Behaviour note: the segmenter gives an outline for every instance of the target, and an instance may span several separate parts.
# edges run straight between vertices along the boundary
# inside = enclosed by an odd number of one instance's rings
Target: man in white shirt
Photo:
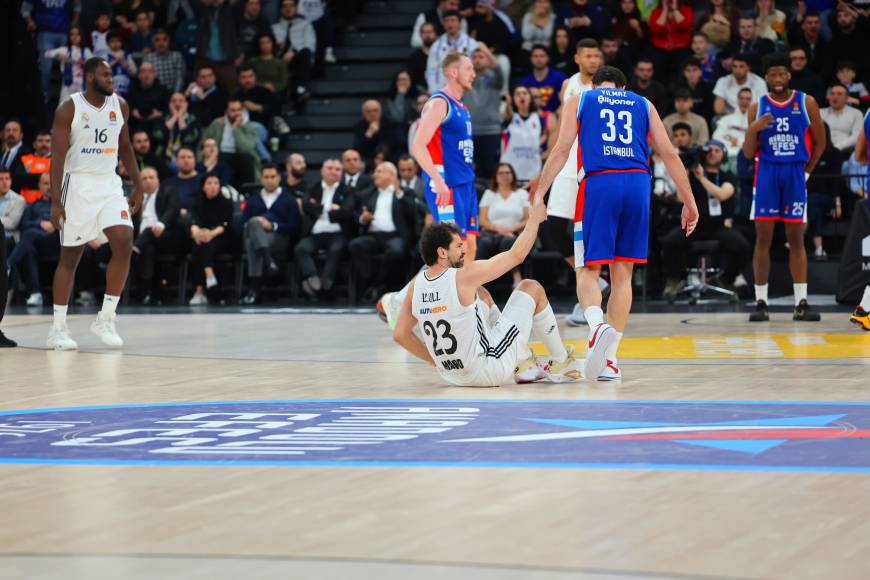
[[[728,155],[729,163],[733,162],[741,151],[748,125],[747,112],[752,102],[753,98],[751,89],[744,87],[738,91],[738,110],[720,118],[713,135],[713,139],[725,143]]]
[[[830,88],[828,96],[829,107],[822,108],[820,112],[822,120],[829,125],[831,136],[831,143],[842,155],[844,161],[854,149],[860,132],[863,126],[863,117],[860,111],[848,105],[848,90],[844,85],[837,83]]]
[[[449,12],[458,11],[460,6],[459,0],[439,0],[437,7],[432,10],[420,13],[415,22],[412,33],[411,44],[412,48],[419,48],[423,46],[423,41],[421,31],[424,24],[429,23],[433,25],[438,35],[442,34],[444,27],[443,23],[444,15]],[[467,22],[462,20],[461,27],[461,31],[467,33]]]
[[[430,94],[440,89],[447,83],[441,64],[444,58],[451,52],[458,52],[471,58],[478,46],[477,41],[461,30],[463,21],[459,12],[450,11],[445,13],[442,20],[446,32],[432,45],[427,62],[426,78]]]
[[[335,280],[340,260],[354,231],[354,210],[355,200],[354,191],[342,181],[342,164],[336,159],[328,159],[322,164],[320,182],[312,186],[303,205],[303,212],[308,219],[310,226],[308,233],[296,246],[294,253],[302,271],[302,287],[306,294],[314,298],[330,294]],[[327,258],[321,276],[313,257],[321,250],[326,250]]]
[[[713,91],[715,97],[714,106],[715,115],[724,115],[738,109],[738,92],[745,87],[750,89],[754,100],[767,93],[767,84],[762,78],[751,72],[747,55],[736,55],[732,57],[731,74],[722,77],[717,81]]]

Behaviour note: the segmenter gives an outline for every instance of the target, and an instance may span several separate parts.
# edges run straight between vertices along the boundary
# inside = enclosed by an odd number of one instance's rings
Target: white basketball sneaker
[[[566,317],[566,323],[570,326],[576,327],[579,326],[587,325],[587,323],[582,306],[579,303],[574,306],[572,313]]]
[[[518,362],[515,371],[515,382],[519,384],[534,383],[547,377],[547,372],[537,360],[533,353],[531,356]]]
[[[615,329],[610,325],[606,323],[600,323],[594,330],[588,343],[585,368],[584,374],[587,379],[593,379],[602,375],[607,364],[606,353],[610,346],[617,338]]]
[[[609,359],[606,360],[606,365],[603,371],[598,377],[597,381],[621,381],[622,377],[621,368],[617,366],[616,362]]]
[[[376,307],[379,317],[388,324],[391,329],[395,328],[402,305],[402,301],[397,299],[397,292],[387,292],[377,302]]]
[[[46,346],[50,349],[58,351],[65,351],[76,350],[78,346],[76,342],[72,339],[68,328],[66,324],[60,325],[52,324],[46,343]]]
[[[105,316],[101,311],[97,316],[96,320],[91,324],[90,328],[93,333],[99,337],[104,344],[111,347],[118,348],[123,346],[123,341],[116,331],[115,324],[115,316]]]
[[[546,368],[548,376],[551,382],[557,383],[566,382],[571,382],[582,378],[582,374],[583,362],[574,356],[574,347],[569,345],[566,348],[568,355],[565,361],[560,363],[554,360],[550,360]]]

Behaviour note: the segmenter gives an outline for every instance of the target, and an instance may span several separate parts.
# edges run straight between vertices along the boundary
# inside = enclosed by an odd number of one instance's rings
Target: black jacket
[[[16,192],[20,192],[22,188],[27,187],[35,189],[38,185],[38,175],[36,185],[27,179],[28,174],[22,162],[23,156],[33,152],[33,149],[22,143],[8,167],[11,173],[12,187]],[[6,151],[0,150],[0,162]]]
[[[402,198],[394,194],[391,205],[392,217],[396,230],[396,234],[402,237],[408,245],[413,243],[416,233],[416,221],[414,199],[414,192],[409,189],[402,189]],[[375,213],[379,191],[373,186],[368,189],[357,194],[356,198],[355,219],[359,226],[361,236],[369,233],[370,224],[363,224],[359,222],[364,207]]]
[[[354,190],[346,186],[342,179],[335,192],[332,202],[340,207],[337,211],[326,208],[330,222],[340,224],[343,233],[350,238],[357,232],[357,222],[355,218],[356,195]],[[312,185],[307,194],[307,198],[303,203],[303,213],[306,218],[303,229],[303,235],[307,236],[311,234],[314,224],[320,216],[324,210],[322,205],[323,191],[321,181]]]
[[[159,187],[156,195],[155,208],[159,221],[164,224],[167,232],[174,229],[178,221],[180,207],[178,197],[174,189],[165,187]],[[133,217],[134,230],[138,236],[142,215],[142,211],[138,211]],[[145,198],[143,194],[143,209]]]
[[[224,2],[220,7],[207,6],[200,0],[192,0],[191,4],[196,15],[198,27],[197,40],[197,54],[203,58],[207,58],[210,35],[210,25],[213,17],[216,13],[221,48],[226,58],[224,62],[234,61],[239,55],[236,33],[236,23],[233,12],[233,7],[230,2]]]
[[[373,186],[373,180],[371,176],[367,174],[363,171],[360,171],[357,178],[356,185],[352,187],[348,186],[352,190],[357,193],[368,189]],[[343,185],[346,183],[347,173],[342,173],[341,181]]]

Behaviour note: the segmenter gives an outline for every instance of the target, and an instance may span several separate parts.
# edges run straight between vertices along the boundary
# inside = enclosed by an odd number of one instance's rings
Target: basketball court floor
[[[824,313],[821,324],[793,323],[786,312],[774,313],[770,324],[749,325],[745,313],[634,314],[622,350],[623,382],[515,385],[484,389],[447,387],[428,366],[409,360],[372,313],[279,310],[121,315],[118,327],[127,344],[122,353],[105,350],[88,331],[91,315],[70,318],[80,352],[43,351],[49,316],[10,315],[3,329],[24,347],[0,353],[0,579],[290,578],[456,579],[867,579],[870,574],[870,335],[850,325],[845,314]],[[563,335],[581,350],[586,329],[563,328]]]

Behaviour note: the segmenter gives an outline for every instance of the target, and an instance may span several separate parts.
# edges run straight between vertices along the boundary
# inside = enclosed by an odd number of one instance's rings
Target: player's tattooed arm
[[[61,230],[66,217],[61,197],[61,191],[64,178],[65,159],[69,147],[71,127],[74,116],[75,106],[72,99],[68,99],[59,105],[55,113],[52,131],[52,161],[50,169],[51,184],[50,189],[50,196],[52,203],[50,221],[56,230]]]
[[[133,192],[129,200],[130,206],[131,214],[135,215],[141,207],[143,194],[138,165],[129,135],[128,120],[130,113],[129,105],[122,97],[118,96],[124,119],[124,125],[121,129],[119,139],[119,156],[134,186]]]

